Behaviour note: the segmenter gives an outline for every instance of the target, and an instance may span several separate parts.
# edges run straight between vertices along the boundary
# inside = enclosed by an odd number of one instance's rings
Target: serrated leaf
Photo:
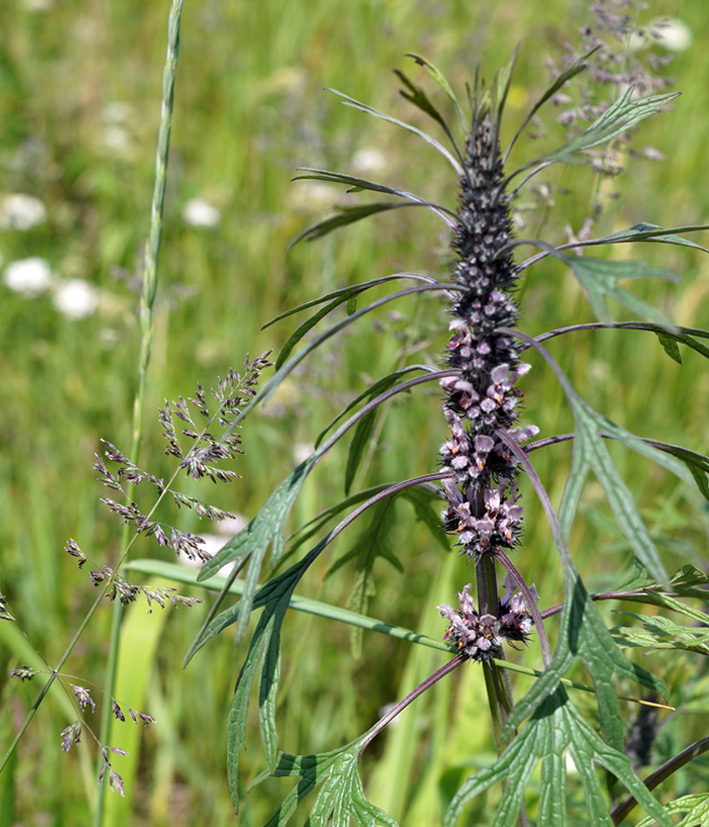
[[[614,627],[610,631],[620,646],[642,647],[658,649],[665,649],[684,650],[709,655],[709,629],[703,628],[680,626],[664,616],[644,616],[624,611],[618,611],[619,614],[634,618],[640,622],[642,626],[632,626]]]
[[[254,519],[237,535],[226,543],[214,557],[204,565],[197,579],[202,581],[217,573],[224,565],[234,562],[235,572],[241,569],[248,559],[249,563],[245,579],[243,596],[239,603],[237,631],[237,639],[241,638],[247,627],[261,570],[267,551],[271,546],[271,562],[274,567],[282,556],[285,544],[285,523],[295,500],[308,474],[320,456],[316,452],[292,472],[274,491]],[[202,644],[205,631],[204,627],[192,645],[188,657]]]
[[[602,321],[611,321],[607,306],[607,299],[611,298],[634,313],[639,317],[651,320],[665,329],[676,329],[658,310],[618,285],[619,280],[632,279],[662,278],[677,282],[677,276],[671,271],[646,265],[641,261],[620,261],[582,256],[571,256],[559,254],[559,258],[569,266],[587,293],[591,305],[597,317]]]
[[[662,451],[675,457],[687,467],[705,499],[709,501],[709,457],[690,450],[683,447],[654,440],[642,440],[645,442]]]
[[[587,150],[606,142],[623,133],[644,119],[660,111],[662,107],[677,97],[679,93],[656,95],[633,99],[634,87],[629,87],[621,97],[614,103],[592,124],[583,133],[556,150],[536,160],[534,164],[551,160],[562,160],[578,152]]]
[[[328,89],[332,92],[342,98],[343,105],[349,106],[398,126],[419,136],[433,147],[448,160],[458,176],[462,174],[462,167],[455,157],[439,142],[431,136],[414,126],[381,112],[366,104],[360,102],[334,89]]]
[[[527,694],[517,703],[508,720],[506,729],[509,734],[538,706],[542,699],[551,695],[556,690],[563,675],[568,671],[576,657],[581,660],[593,681],[604,739],[615,749],[622,749],[623,737],[623,724],[614,675],[637,682],[663,697],[669,697],[669,691],[663,681],[630,661],[616,644],[594,604],[567,552],[562,558],[564,573],[564,606],[561,614],[558,641],[551,665],[535,683]]]
[[[686,815],[675,827],[709,827],[709,793],[685,795],[666,805],[664,810],[670,815]],[[637,827],[654,827],[655,819],[648,817],[638,822]]]
[[[576,426],[572,464],[562,498],[558,520],[548,503],[548,512],[563,568],[564,596],[557,647],[551,664],[527,694],[514,708],[505,727],[509,735],[537,707],[541,700],[554,692],[576,657],[580,659],[593,679],[602,729],[607,743],[618,749],[622,748],[623,726],[614,675],[622,676],[641,683],[666,698],[669,692],[662,681],[629,661],[614,641],[592,601],[573,563],[567,543],[572,521],[588,469],[593,467],[609,498],[623,532],[646,564],[660,572],[659,580],[666,583],[667,577],[644,525],[638,515],[631,497],[618,477],[601,438],[598,420],[603,420],[607,428],[614,426],[590,409],[577,395],[561,372],[560,377],[575,416]]]
[[[379,808],[370,803],[365,797],[358,769],[358,757],[362,739],[358,740],[340,749],[326,753],[296,756],[281,753],[272,775],[276,777],[300,777],[299,781],[264,827],[285,827],[300,802],[318,785],[322,785],[306,823],[307,827],[349,827],[353,824],[359,827],[398,827],[398,823]]]
[[[667,583],[668,578],[651,537],[640,515],[630,492],[618,474],[603,439],[602,434],[611,433],[635,450],[667,467],[680,476],[684,476],[684,469],[676,462],[667,463],[670,458],[612,423],[591,409],[578,395],[569,390],[568,395],[576,423],[572,466],[565,488],[559,518],[564,535],[568,538],[571,525],[579,500],[582,486],[588,470],[592,469],[603,488],[620,527],[637,557],[656,580]]]
[[[590,824],[608,827],[613,825],[594,764],[601,766],[621,781],[646,811],[663,827],[673,827],[673,823],[659,803],[632,770],[629,759],[621,751],[604,742],[576,711],[563,688],[559,686],[552,693],[541,701],[522,730],[512,741],[494,764],[479,771],[467,779],[454,798],[445,816],[444,827],[455,827],[465,806],[470,800],[496,783],[503,784],[502,796],[491,827],[508,827],[516,822],[523,804],[525,791],[537,763],[541,762],[541,782],[537,821],[538,827],[566,827],[566,755],[567,750],[575,764],[584,793]]]
[[[270,581],[259,592],[256,603],[264,607],[256,629],[253,635],[237,681],[227,721],[227,774],[234,810],[238,813],[239,802],[238,781],[241,749],[245,748],[248,712],[252,687],[257,674],[259,678],[259,717],[265,756],[271,767],[275,767],[277,759],[275,713],[275,698],[280,676],[280,636],[281,626],[295,587],[306,569],[319,553],[320,548],[316,547],[301,561],[278,577]],[[202,645],[229,625],[237,613],[236,607],[232,607],[216,619],[203,637]]]

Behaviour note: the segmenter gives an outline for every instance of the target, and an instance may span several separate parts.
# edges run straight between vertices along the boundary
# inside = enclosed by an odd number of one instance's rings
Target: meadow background
[[[446,273],[449,241],[423,211],[405,210],[285,254],[286,242],[343,195],[337,188],[290,181],[299,165],[347,171],[454,204],[456,183],[442,160],[414,137],[339,105],[325,85],[401,117],[410,114],[391,69],[399,67],[421,79],[404,52],[425,54],[462,90],[478,63],[489,78],[521,44],[507,112],[508,137],[548,80],[547,57],[558,63],[590,15],[587,2],[459,2],[455,0],[336,0],[188,3],[184,8],[142,464],[158,476],[171,473],[155,415],[162,400],[188,394],[286,339],[292,319],[261,332],[261,323],[330,289],[401,270]],[[92,463],[102,437],[129,451],[140,332],[136,314],[143,244],[147,236],[169,3],[7,0],[0,21],[0,192],[38,198],[47,212],[25,229],[5,210],[0,236],[0,452],[0,588],[29,640],[50,664],[56,662],[95,595],[88,576],[61,549],[73,536],[97,568],[117,557],[121,530],[101,503]],[[110,796],[105,823],[140,825],[233,824],[225,776],[225,717],[244,648],[223,635],[182,671],[181,663],[207,607],[152,612],[139,603],[127,611],[117,698],[159,720],[145,732],[124,723],[109,742],[132,753],[113,764],[127,778],[127,799]],[[239,480],[223,490],[190,484],[188,491],[249,518],[349,397],[408,359],[436,359],[445,341],[447,318],[436,299],[413,300],[362,324],[313,357],[264,411],[246,422]],[[370,634],[354,660],[349,630],[309,616],[294,616],[287,628],[280,724],[283,748],[293,753],[337,746],[371,725],[380,707],[399,698],[444,658]],[[702,0],[650,2],[642,20],[670,12],[688,24],[694,40],[666,69],[683,95],[673,109],[643,123],[633,145],[659,149],[665,160],[630,159],[628,172],[605,185],[598,235],[645,221],[669,227],[709,220],[706,147],[709,76],[709,24]],[[709,375],[693,353],[678,367],[646,334],[584,334],[551,349],[593,406],[631,431],[707,451]],[[410,827],[431,824],[431,804],[449,797],[462,775],[492,754],[482,690],[472,669],[436,691],[372,749],[371,798]],[[0,783],[0,825],[90,824],[97,796],[95,747],[88,733],[70,754],[61,753],[59,733],[74,719],[66,697],[57,689],[44,704]],[[462,563],[439,547],[403,506],[396,539],[406,574],[382,563],[371,615],[439,637],[446,627],[435,609],[467,581]],[[703,565],[709,517],[690,491],[620,450],[616,457],[672,570],[687,561]],[[357,480],[360,486],[433,470],[445,429],[436,391],[397,403]],[[615,252],[676,270],[683,282],[632,286],[684,325],[709,327],[709,259],[677,247],[618,248]],[[570,274],[546,264],[531,271],[522,290],[523,330],[533,333],[593,318]],[[611,584],[630,557],[611,524],[597,485],[587,485],[576,560],[591,589]],[[598,183],[588,169],[564,167],[550,175],[553,202],[529,215],[526,234],[562,241],[564,223],[579,231]],[[39,662],[16,626],[0,623],[0,748],[4,749],[38,693],[38,686],[8,680],[9,667]],[[524,421],[538,424],[544,436],[567,431],[572,423],[550,374],[533,355]],[[544,583],[544,603],[553,604],[561,591],[547,529],[530,498],[521,571]],[[102,685],[112,611],[107,603],[84,635],[70,662],[71,675]],[[344,448],[317,467],[294,510],[294,528],[340,497]],[[332,555],[303,586],[303,594],[344,604],[353,581],[347,567],[326,579]],[[34,295],[9,289],[8,268],[29,256],[45,259],[46,288]],[[554,497],[561,493],[569,450],[561,445],[538,460],[538,471]],[[671,676],[693,714],[705,711],[703,674],[691,676],[679,662]],[[259,827],[271,812],[275,786],[253,791],[238,823]],[[663,730],[668,751],[696,722],[688,712]],[[539,127],[545,147],[564,135],[550,111]],[[214,531],[184,512],[169,517],[187,531]],[[260,772],[254,726],[254,749],[244,759],[245,778]],[[525,141],[514,155],[519,162],[540,152],[540,143]],[[171,559],[147,541],[134,556]],[[68,282],[75,278],[73,298],[61,303]],[[459,701],[452,719],[447,704],[457,690]]]

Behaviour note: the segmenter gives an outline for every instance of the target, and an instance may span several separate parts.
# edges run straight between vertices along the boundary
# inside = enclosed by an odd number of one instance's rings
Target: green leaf
[[[355,564],[355,578],[345,605],[349,610],[366,615],[371,597],[376,593],[373,571],[377,558],[383,558],[403,574],[404,568],[391,549],[391,534],[396,516],[393,498],[388,498],[374,505],[370,512],[368,523],[349,550],[336,561],[326,573],[327,578],[352,560]],[[361,652],[362,629],[353,625],[351,633],[352,652],[355,659],[359,659]]]
[[[565,70],[563,70],[535,103],[521,124],[504,155],[505,159],[509,156],[510,151],[512,147],[542,105],[552,97],[570,80],[586,68],[586,60],[601,47],[597,46],[592,49],[568,65]]]
[[[417,86],[400,70],[395,69],[394,72],[404,85],[407,90],[400,90],[400,94],[408,101],[430,117],[443,128],[446,134],[450,136],[450,132],[447,123],[438,110],[430,100],[423,89]]]
[[[349,494],[361,461],[366,451],[373,432],[379,410],[374,409],[362,417],[357,424],[351,441],[349,447],[345,473],[344,484],[345,494]]]
[[[410,193],[375,182],[346,174],[317,168],[307,168],[303,167],[298,169],[309,174],[295,176],[292,180],[319,180],[333,183],[344,184],[349,187],[348,192],[367,190],[389,194],[417,201],[425,200]]]
[[[524,800],[525,790],[537,764],[541,761],[541,780],[537,819],[537,827],[566,827],[566,752],[573,759],[583,791],[589,818],[588,823],[598,827],[613,827],[607,804],[595,767],[601,766],[621,781],[646,811],[663,827],[674,827],[673,823],[660,804],[631,769],[630,762],[623,752],[604,742],[576,711],[562,686],[541,701],[522,730],[511,742],[495,763],[469,777],[455,796],[445,816],[444,827],[456,827],[466,803],[496,783],[503,785],[502,797],[495,813],[492,827],[507,827],[516,823]]]
[[[675,457],[687,467],[695,481],[701,493],[707,501],[709,499],[709,457],[690,450],[683,447],[654,440],[642,440],[654,447]]]
[[[620,428],[593,410],[572,389],[567,389],[576,425],[571,469],[564,492],[559,518],[564,536],[569,537],[571,525],[579,500],[582,486],[588,470],[592,469],[603,488],[620,527],[637,557],[655,579],[661,582],[668,582],[668,578],[651,537],[639,513],[629,490],[618,474],[603,439],[604,435],[610,434],[638,452],[668,468],[681,477],[686,478],[682,466],[665,454]]]
[[[405,57],[411,57],[419,65],[425,69],[428,73],[441,87],[452,102],[456,110],[463,131],[467,132],[469,128],[458,100],[443,73],[432,63],[425,58],[415,53],[406,53]]]
[[[620,261],[582,256],[570,256],[559,254],[559,258],[570,267],[588,295],[592,307],[599,320],[607,322],[611,320],[607,307],[607,297],[611,298],[638,316],[653,321],[664,329],[677,330],[660,312],[628,291],[618,286],[619,280],[632,279],[662,278],[678,282],[677,276],[670,271],[645,265],[642,261]]]
[[[434,206],[424,202],[416,202],[412,203],[377,203],[349,206],[334,206],[335,215],[317,222],[306,228],[289,241],[286,247],[286,252],[302,240],[311,241],[321,238],[340,227],[354,223],[375,214],[401,208],[419,206]]]
[[[681,821],[677,823],[675,827],[709,827],[709,793],[685,795],[666,805],[665,810],[668,815],[686,815]],[[654,827],[655,821],[651,816],[637,823],[637,827]]]
[[[682,626],[675,623],[668,618],[659,615],[655,616],[644,616],[629,612],[621,611],[616,613],[637,619],[643,627],[632,626],[628,627],[614,627],[610,631],[620,646],[642,647],[657,649],[665,649],[682,650],[709,655],[709,631],[706,627],[702,628]]]
[[[527,694],[516,705],[507,722],[506,729],[510,734],[544,699],[556,691],[562,677],[568,671],[576,657],[581,660],[593,681],[604,739],[613,747],[620,750],[623,742],[623,724],[614,675],[637,682],[663,697],[669,697],[669,690],[663,681],[630,661],[616,644],[573,565],[568,551],[562,556],[564,575],[564,607],[561,614],[558,642],[551,665],[535,683]]]
[[[227,721],[227,772],[234,810],[238,813],[239,799],[238,789],[240,753],[246,744],[246,732],[249,706],[252,687],[257,674],[259,675],[259,715],[264,753],[270,767],[275,767],[277,761],[275,713],[275,698],[280,677],[280,634],[282,623],[291,600],[295,586],[321,549],[317,546],[302,560],[281,575],[271,580],[259,591],[256,604],[265,606],[252,638],[237,681]],[[213,621],[202,640],[200,646],[224,629],[236,615],[236,607],[232,607]]]
[[[374,383],[368,387],[348,404],[326,427],[318,436],[315,442],[316,448],[328,432],[352,410],[365,400],[376,396],[384,392],[395,385],[399,379],[414,371],[418,371],[426,373],[434,372],[429,366],[423,365],[410,365],[395,371],[394,371],[379,379]]]
[[[351,823],[359,827],[398,827],[397,822],[366,799],[358,771],[358,759],[362,738],[334,752],[298,756],[281,753],[272,775],[276,777],[297,777],[301,779],[264,827],[285,827],[300,802],[318,785],[322,785],[306,823],[307,827],[350,827]]]
[[[679,246],[685,246],[709,253],[708,249],[682,237],[679,233],[701,231],[709,229],[709,225],[691,225],[664,229],[651,223],[641,222],[625,230],[620,231],[595,239],[590,239],[573,244],[575,246],[592,246],[617,243],[630,243],[638,241],[643,241],[672,244]]]
[[[606,142],[623,133],[644,119],[660,111],[662,107],[677,97],[680,93],[672,93],[633,99],[634,87],[629,87],[622,96],[605,111],[598,119],[581,134],[553,152],[536,160],[533,164],[553,160],[564,160],[575,153],[587,150]]]
[[[327,89],[342,98],[343,105],[349,106],[398,126],[417,135],[432,146],[447,159],[455,171],[457,175],[462,175],[462,170],[461,165],[455,157],[439,142],[431,136],[414,126],[379,111],[344,94],[333,89]]]
[[[682,360],[679,347],[676,341],[665,334],[657,332],[657,335],[659,342],[669,357],[679,364],[682,365]]]
[[[295,347],[317,323],[345,301],[343,298],[337,298],[317,311],[314,315],[310,317],[299,325],[296,329],[289,337],[281,349],[275,363],[275,369],[279,370],[283,365],[291,354]]]
[[[397,273],[387,276],[378,278],[367,282],[349,286],[333,291],[313,300],[307,302],[290,309],[278,315],[262,326],[262,330],[286,318],[309,308],[340,297],[341,302],[348,301],[369,289],[393,280],[404,279],[410,279],[430,284],[436,283],[433,278],[413,273]]]
[[[705,612],[686,603],[679,598],[687,598],[700,600],[706,605],[709,601],[709,575],[688,564],[679,569],[670,579],[669,587],[664,586],[650,579],[644,579],[641,583],[623,586],[622,590],[632,590],[634,594],[624,595],[622,599],[665,608],[679,613],[689,617],[697,623],[706,623],[707,616]]]
[[[262,566],[267,550],[271,545],[271,563],[274,567],[282,556],[285,544],[285,523],[295,500],[308,474],[320,457],[316,452],[292,472],[275,490],[259,512],[246,528],[226,543],[214,557],[204,565],[197,579],[201,581],[217,573],[221,567],[231,562],[235,563],[235,573],[241,569],[248,559],[249,565],[245,580],[243,596],[239,604],[237,639],[241,638],[247,627]],[[199,646],[204,633],[204,627],[191,647],[188,659]]]
[[[420,487],[406,489],[399,496],[410,503],[414,509],[416,519],[427,527],[432,538],[446,553],[450,551],[450,547],[445,535],[441,530],[440,507],[442,494],[428,488]],[[434,502],[438,508],[433,507]]]

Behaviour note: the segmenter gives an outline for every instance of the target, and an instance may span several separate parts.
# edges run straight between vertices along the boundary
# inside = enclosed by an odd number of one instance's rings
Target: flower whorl
[[[520,537],[522,514],[514,482],[517,460],[498,435],[502,431],[520,443],[538,432],[534,427],[514,427],[521,395],[514,382],[530,368],[519,360],[520,349],[514,338],[498,331],[515,326],[520,312],[511,294],[518,272],[508,247],[512,230],[495,119],[478,105],[467,141],[456,232],[452,244],[458,257],[454,278],[461,290],[452,308],[451,337],[448,346],[448,364],[459,372],[440,383],[446,395],[444,413],[452,433],[441,449],[442,467],[453,472],[455,481],[443,486],[449,504],[443,516],[445,529],[459,536],[459,543],[470,560],[495,551],[496,546],[513,547]]]

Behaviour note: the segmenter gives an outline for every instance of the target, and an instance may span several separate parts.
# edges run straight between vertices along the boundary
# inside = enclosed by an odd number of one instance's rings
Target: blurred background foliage
[[[284,255],[287,240],[347,196],[332,186],[290,180],[300,165],[352,172],[455,205],[456,180],[441,158],[412,136],[339,105],[326,85],[402,118],[413,117],[390,70],[400,68],[422,82],[406,51],[427,55],[461,91],[478,64],[489,78],[521,44],[506,117],[507,139],[548,80],[547,59],[559,64],[591,12],[582,0],[492,3],[451,0],[312,0],[308,2],[187,1],[184,12],[147,410],[211,383],[245,358],[283,344],[294,320],[260,331],[270,317],[328,290],[401,270],[446,274],[450,255],[447,237],[424,211],[403,210]],[[6,0],[0,24],[0,191],[38,198],[46,212],[26,229],[7,217],[0,238],[5,284],[0,285],[0,587],[26,634],[51,665],[61,653],[94,595],[89,579],[61,549],[73,536],[97,568],[116,559],[120,535],[116,522],[101,505],[92,462],[102,437],[128,450],[139,337],[135,306],[152,189],[168,4],[90,0]],[[119,700],[151,713],[159,723],[137,736],[128,722],[111,746],[131,745],[131,757],[112,762],[130,780],[126,801],[110,800],[108,823],[139,825],[233,824],[225,778],[225,718],[243,649],[224,635],[182,671],[181,662],[207,607],[148,613],[139,604],[128,611]],[[346,400],[372,380],[409,360],[437,359],[446,338],[444,306],[429,296],[388,307],[316,354],[245,429],[241,479],[221,491],[189,484],[189,492],[250,517]],[[279,715],[283,748],[293,753],[334,747],[371,725],[380,707],[400,697],[441,662],[440,654],[410,650],[384,637],[366,636],[360,660],[351,658],[349,630],[296,615],[284,630],[284,676]],[[645,221],[666,226],[701,223],[709,216],[709,190],[704,186],[709,68],[706,9],[700,0],[649,3],[642,19],[671,12],[688,26],[694,41],[666,69],[683,95],[670,110],[643,124],[633,143],[662,151],[665,160],[628,159],[628,172],[602,184],[598,235]],[[554,341],[550,348],[591,404],[630,430],[706,452],[709,376],[694,353],[678,367],[647,334],[605,333]],[[406,711],[401,724],[371,748],[370,796],[409,827],[433,824],[465,772],[487,760],[492,750],[481,684],[472,668]],[[2,824],[89,824],[95,799],[94,746],[88,732],[72,754],[61,754],[59,733],[71,720],[66,699],[57,691],[44,705],[0,784]],[[445,554],[402,503],[391,541],[406,574],[378,562],[370,614],[438,637],[446,627],[435,609],[471,578],[454,554]],[[704,563],[707,519],[693,494],[640,459],[615,452],[671,570],[685,561]],[[445,430],[436,390],[396,402],[358,479],[361,486],[434,470]],[[683,325],[709,327],[709,262],[690,250],[651,245],[616,250],[680,272],[682,285],[632,286]],[[547,190],[523,195],[537,204],[520,235],[565,241],[565,224],[577,233],[599,193],[591,170],[573,166],[553,170]],[[530,333],[591,319],[590,309],[569,274],[546,262],[530,271],[522,288],[523,326]],[[573,547],[591,589],[615,584],[631,562],[593,480]],[[559,600],[561,587],[547,528],[530,495],[524,551],[515,559],[526,578],[537,581],[545,606]],[[32,657],[14,626],[1,626],[2,747],[37,696],[35,685],[7,684],[8,669]],[[532,354],[525,421],[539,424],[543,436],[569,431],[572,422],[548,370]],[[687,710],[664,725],[658,751],[680,748],[706,705],[702,675],[679,659],[670,678]],[[293,528],[342,494],[343,448],[319,466],[296,505]],[[102,685],[111,612],[107,605],[87,630],[70,663],[72,675]],[[350,566],[324,577],[336,554],[346,553],[354,533],[302,585],[303,594],[344,604],[354,581]],[[512,157],[521,163],[564,138],[551,106]],[[571,450],[561,445],[534,459],[552,496],[560,495]],[[44,260],[46,291],[9,290],[12,264],[34,256]],[[155,416],[146,421],[141,464],[159,476],[171,472]],[[275,782],[253,791],[238,823],[258,827],[274,808]],[[63,305],[60,292],[71,279],[89,304]],[[169,516],[184,530],[214,531],[184,512]],[[244,759],[245,779],[261,771],[257,746]],[[147,543],[135,555],[169,557]],[[535,645],[519,657],[536,666]]]

